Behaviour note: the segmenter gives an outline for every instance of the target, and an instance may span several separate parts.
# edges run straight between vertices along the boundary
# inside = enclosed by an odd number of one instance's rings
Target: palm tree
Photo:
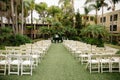
[[[21,30],[21,34],[23,34],[23,30],[24,24],[24,1],[22,0],[22,18],[21,16],[22,20],[22,25]]]
[[[0,21],[2,28],[3,26],[3,17],[6,11],[6,4],[7,6],[6,1],[2,0],[0,2],[0,7],[1,5],[0,10],[0,15],[1,21]]]
[[[61,10],[58,6],[50,6],[47,11],[48,11],[48,15],[54,18],[54,21],[58,21],[58,14],[61,14],[62,11]]]
[[[20,7],[21,3],[21,0],[10,0],[10,6],[12,19],[12,24],[13,32],[14,34],[18,34],[19,33],[18,22],[18,15],[19,15],[18,11]]]
[[[90,38],[99,38],[100,35],[102,38],[105,38],[107,34],[107,32],[104,28],[103,26],[99,25],[91,25],[87,26],[87,27],[82,29],[81,31],[81,35],[83,35]]]
[[[13,30],[14,35],[15,33],[15,26],[14,13],[14,0],[1,0],[0,2],[0,6],[3,6],[1,7],[0,8],[1,23],[2,27],[3,25],[2,21],[3,23],[2,18],[3,16],[7,18],[8,22],[8,26],[10,24],[10,20],[11,20],[13,24],[12,28]]]
[[[73,26],[74,28],[75,26],[75,20],[74,7],[74,0],[59,0],[59,4],[60,4],[64,14],[67,15],[69,15],[71,20],[72,20]]]
[[[29,0],[29,6],[31,14],[31,27],[33,27],[33,11],[35,8],[35,1],[33,0]],[[31,38],[33,38],[33,35],[32,30],[34,29],[31,29]]]
[[[45,21],[44,20],[47,14],[47,7],[48,9],[47,3],[43,2],[40,3],[35,5],[35,10],[38,12],[43,24],[44,24]]]
[[[110,0],[110,1],[112,5],[112,11],[115,11],[115,5],[120,2],[120,0]]]
[[[85,4],[93,2],[97,2],[97,1],[101,4],[102,10],[102,26],[103,24],[103,15],[104,11],[103,7],[105,6],[109,6],[107,5],[109,4],[105,3],[105,0],[86,0]]]
[[[107,29],[106,31],[104,28],[104,26],[98,25],[94,24],[96,25],[90,25],[85,28],[84,27],[81,31],[81,36],[82,34],[83,38],[85,38],[85,42],[86,42],[93,45],[102,46],[104,45],[103,40],[105,40],[105,39],[108,35]],[[92,46],[91,47],[92,49]]]
[[[89,7],[85,6],[84,9],[84,14],[85,12],[84,19],[84,27],[86,27],[87,18],[89,13],[92,9]]]
[[[67,9],[70,4],[70,0],[59,0],[59,4],[60,4],[62,9],[65,14],[67,13]]]
[[[101,5],[99,1],[96,1],[95,4],[91,4],[89,5],[92,9],[93,7],[93,11],[95,8],[96,13],[95,20],[95,24],[99,23],[96,21],[98,21],[97,18],[98,14],[98,10],[100,10]]]
[[[15,35],[15,24],[14,15],[15,17],[14,8],[14,0],[12,0],[10,2],[11,10],[12,20],[12,24],[13,32]]]

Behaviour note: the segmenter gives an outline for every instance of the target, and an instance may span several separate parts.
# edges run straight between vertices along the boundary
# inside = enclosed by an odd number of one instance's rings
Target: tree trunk
[[[22,36],[23,35],[23,31],[24,23],[24,4],[23,0],[22,1],[22,21],[21,32]]]
[[[10,26],[10,18],[7,19],[8,23],[8,26]]]
[[[96,8],[96,19],[95,24],[98,24],[98,18],[97,20],[98,14],[98,10]]]
[[[104,13],[103,7],[104,5],[102,3],[102,25],[104,26],[103,21],[103,11]],[[105,28],[106,27],[104,27],[104,28]]]
[[[1,27],[3,27],[3,17],[1,15]]]
[[[31,31],[31,38],[33,38],[33,10],[31,10],[31,28],[32,26]]]
[[[14,4],[13,0],[11,0],[11,7],[12,19],[12,24],[13,34],[15,34],[15,26],[14,13]]]
[[[18,21],[17,8],[17,4],[15,7],[15,26],[16,32],[18,35],[19,32],[18,25]]]

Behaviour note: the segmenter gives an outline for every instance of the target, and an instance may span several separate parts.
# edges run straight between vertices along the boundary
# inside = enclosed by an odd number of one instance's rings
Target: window
[[[102,18],[100,18],[100,22],[102,23]]]
[[[87,16],[86,20],[89,21],[89,17]]]
[[[117,25],[113,25],[113,29],[111,24],[110,26],[110,31],[117,31]]]
[[[102,22],[106,22],[106,17],[104,17],[102,18],[101,16],[100,20],[101,24]]]
[[[118,14],[115,14],[112,18],[112,15],[110,15],[110,20],[111,22],[114,16],[114,21],[117,21],[118,19]]]
[[[112,21],[112,15],[110,15],[110,21]]]
[[[106,22],[106,17],[103,17],[103,22]]]
[[[93,21],[95,19],[92,17],[90,17],[90,21]]]
[[[114,17],[114,21],[117,21],[118,17],[118,14],[115,14]]]

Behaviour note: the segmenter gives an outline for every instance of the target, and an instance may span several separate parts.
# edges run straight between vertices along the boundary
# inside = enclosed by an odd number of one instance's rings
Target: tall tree
[[[82,27],[83,29],[82,24],[82,16],[80,14],[79,9],[75,15],[75,27],[77,31],[77,35],[78,37],[81,32]]]
[[[71,21],[73,25],[71,25],[75,27],[74,23],[75,25],[75,20],[74,7],[74,0],[59,0],[59,4],[60,4],[64,14],[66,15],[64,16],[69,15],[70,17],[70,21]]]
[[[30,10],[31,14],[31,28],[32,26],[31,31],[31,38],[33,38],[33,31],[32,33],[34,25],[33,24],[33,12],[35,9],[35,1],[34,0],[30,0],[29,3]]]
[[[4,13],[5,15],[7,5],[6,2],[6,0],[5,1],[3,0],[0,1],[0,7],[1,5],[0,10],[0,16],[1,20],[0,23],[3,28],[3,16],[5,16]]]
[[[84,27],[86,27],[87,18],[89,13],[91,10],[91,8],[87,6],[85,6],[84,9],[84,14],[85,12],[84,19]]]
[[[42,21],[43,25],[45,22],[44,20],[47,15],[47,7],[48,9],[47,3],[43,2],[40,3],[35,5],[36,6],[35,9],[38,13],[40,17],[39,17]]]
[[[75,21],[75,28],[79,29],[77,30],[82,29],[82,16],[80,14],[79,10],[78,10],[75,16],[76,21],[75,19],[76,23]]]
[[[98,17],[98,10],[100,10],[101,5],[99,1],[96,1],[95,4],[91,4],[89,5],[92,9],[96,11],[95,22],[96,25],[98,22],[97,18],[98,20],[97,15]]]
[[[58,6],[50,6],[48,9],[48,15],[53,17],[55,21],[58,21],[58,14],[61,14],[62,11],[61,10]]]
[[[106,3],[105,4],[105,0],[86,0],[85,4],[93,2],[97,2],[97,1],[101,4],[102,10],[102,26],[103,24],[103,18],[104,8],[102,7],[107,6],[109,5]]]

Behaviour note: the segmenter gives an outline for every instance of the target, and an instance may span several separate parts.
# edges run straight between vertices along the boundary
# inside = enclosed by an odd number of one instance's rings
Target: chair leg
[[[23,75],[23,65],[21,65],[21,75]]]
[[[6,64],[3,66],[5,66],[4,73],[5,76],[6,74]]]
[[[32,75],[32,64],[31,66],[31,77]]]
[[[19,74],[19,65],[17,65],[18,69],[18,76]]]
[[[120,71],[120,61],[119,63],[119,73]]]
[[[10,75],[10,63],[8,66],[8,75]]]

